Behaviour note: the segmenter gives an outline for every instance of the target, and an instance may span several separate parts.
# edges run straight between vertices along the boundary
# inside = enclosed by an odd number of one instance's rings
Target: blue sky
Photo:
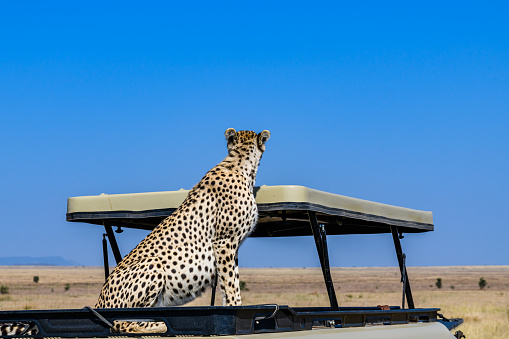
[[[227,154],[223,133],[229,127],[259,131],[267,128],[272,134],[257,177],[257,185],[296,184],[358,198],[434,212],[435,233],[407,235],[402,243],[410,265],[509,265],[508,239],[509,143],[509,6],[503,2],[361,2],[349,3],[316,1],[248,2],[185,2],[11,1],[0,5],[0,170],[1,256],[61,256],[84,265],[101,265],[101,227],[65,222],[66,198],[73,196],[171,190],[191,187]],[[312,238],[248,239],[239,251],[241,266],[318,266]],[[389,266],[397,264],[389,235],[329,237],[332,266]],[[127,230],[117,238],[124,255],[147,233]]]

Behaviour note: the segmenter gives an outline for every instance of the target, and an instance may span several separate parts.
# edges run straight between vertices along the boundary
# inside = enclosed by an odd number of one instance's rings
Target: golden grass
[[[416,307],[433,307],[440,308],[445,317],[462,317],[466,322],[459,328],[470,338],[486,339],[509,338],[509,266],[470,266],[468,267],[412,267],[408,269]],[[105,276],[101,267],[0,267],[0,285],[8,286],[9,294],[0,294],[0,310],[79,308],[86,306],[94,306]],[[244,304],[281,304],[293,306],[328,306],[328,300],[320,268],[278,268],[266,269],[240,268],[241,280],[246,282],[247,290],[242,291]],[[332,274],[338,299],[341,306],[375,306],[380,304],[401,305],[402,294],[398,268],[332,268]],[[204,295],[188,305],[208,305],[210,301],[210,289]],[[487,287],[483,290],[479,289],[478,283],[480,276],[487,280]],[[438,289],[435,285],[437,278],[442,278],[442,288]],[[216,297],[216,305],[221,305],[220,291]],[[33,276],[39,276],[39,283],[33,281]],[[64,288],[69,283],[69,289]]]

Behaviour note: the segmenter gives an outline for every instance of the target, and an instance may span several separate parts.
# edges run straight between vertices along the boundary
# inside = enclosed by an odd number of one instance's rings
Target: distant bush
[[[40,282],[39,281],[39,276],[34,276],[33,278],[33,282],[36,283]]]
[[[67,291],[70,289],[70,284],[68,283],[66,283],[64,288],[66,292]]]
[[[240,281],[239,284],[240,290],[245,291],[249,291],[249,288],[247,288],[247,285],[245,281]]]
[[[8,294],[9,292],[9,287],[4,285],[0,285],[0,294]]]
[[[478,284],[480,289],[483,290],[486,286],[487,282],[486,281],[482,276],[479,280]]]
[[[436,282],[435,283],[436,287],[440,289],[442,288],[442,280],[441,278],[437,278]]]

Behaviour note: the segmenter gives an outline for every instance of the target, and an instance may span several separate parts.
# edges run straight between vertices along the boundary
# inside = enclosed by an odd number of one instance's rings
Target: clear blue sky
[[[509,264],[509,178],[509,8],[507,2],[372,2],[274,1],[238,2],[6,1],[0,4],[0,189],[1,237],[0,256],[61,256],[84,265],[101,265],[102,228],[98,226],[65,222],[66,198],[73,196],[170,190],[191,187],[227,154],[223,133],[227,128],[272,131],[259,171],[257,185],[296,184],[349,196],[433,212],[436,232],[406,236],[402,243],[410,265],[446,265]],[[241,266],[318,266],[312,238],[247,240],[239,252]],[[332,266],[388,266],[397,263],[389,235],[329,237]],[[146,233],[128,230],[117,238],[125,255]]]

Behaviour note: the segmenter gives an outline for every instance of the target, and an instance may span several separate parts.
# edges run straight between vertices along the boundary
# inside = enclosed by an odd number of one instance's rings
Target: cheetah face
[[[270,139],[270,133],[267,129],[258,134],[254,132],[250,131],[242,131],[236,132],[234,128],[230,128],[225,131],[225,137],[227,141],[227,148],[230,153],[232,150],[242,148],[242,146],[248,146],[255,145],[262,154],[265,150],[265,143]]]

